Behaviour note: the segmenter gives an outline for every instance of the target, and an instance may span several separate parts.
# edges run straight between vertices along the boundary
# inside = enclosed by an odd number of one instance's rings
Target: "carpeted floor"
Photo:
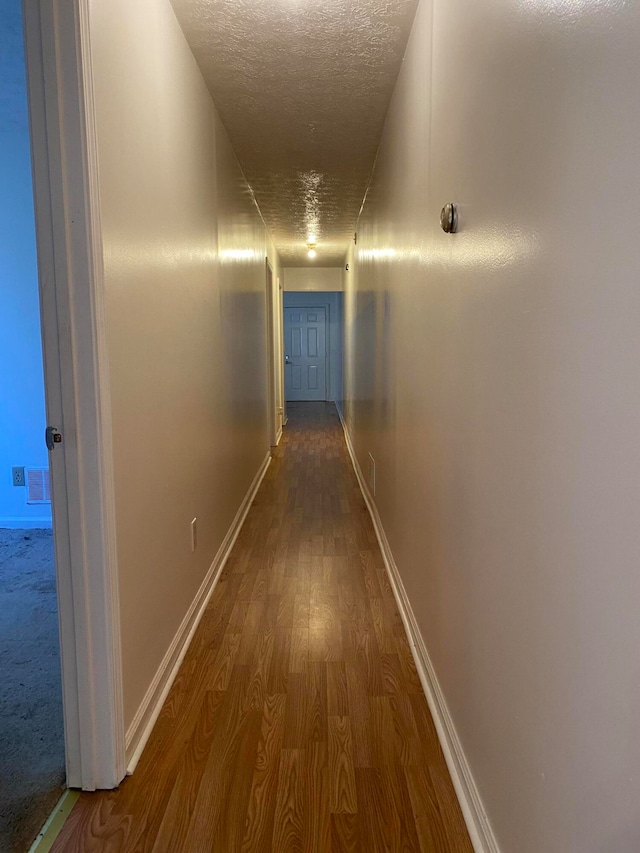
[[[0,853],[26,853],[61,794],[64,781],[64,750],[56,594],[52,534],[50,530],[0,530]]]

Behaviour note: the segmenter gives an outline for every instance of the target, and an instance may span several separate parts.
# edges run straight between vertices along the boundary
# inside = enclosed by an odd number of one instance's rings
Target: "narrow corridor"
[[[56,853],[149,851],[179,853],[250,851],[408,851],[469,853],[472,849],[388,581],[373,529],[347,451],[334,404],[304,403],[290,406],[288,426],[135,773],[115,791],[83,795],[52,849]]]

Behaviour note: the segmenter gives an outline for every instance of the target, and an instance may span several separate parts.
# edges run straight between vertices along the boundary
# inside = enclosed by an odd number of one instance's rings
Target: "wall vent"
[[[26,475],[27,497],[27,504],[42,504],[51,502],[50,485],[50,473],[48,468],[26,468]]]

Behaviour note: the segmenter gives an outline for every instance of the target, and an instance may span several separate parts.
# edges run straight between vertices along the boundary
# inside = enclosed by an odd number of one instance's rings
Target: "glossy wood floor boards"
[[[82,795],[53,848],[54,853],[210,853],[265,853],[363,851],[421,851],[425,853],[473,853],[384,567],[374,531],[352,468],[335,408],[329,403],[290,404],[286,432],[218,584],[134,775],[116,791]]]

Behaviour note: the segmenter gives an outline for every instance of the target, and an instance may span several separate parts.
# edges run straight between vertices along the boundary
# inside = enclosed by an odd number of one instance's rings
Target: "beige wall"
[[[97,0],[92,5],[92,39],[94,55],[114,433],[115,472],[126,722],[129,726],[268,449],[266,401],[265,270],[267,234],[195,62],[166,0]],[[190,520],[198,518],[198,548],[190,552]],[[275,276],[281,275],[273,249],[269,246]]]
[[[484,805],[504,853],[636,853],[640,848],[640,654],[640,479],[638,366],[640,362],[640,256],[634,230],[640,220],[639,5],[631,3],[478,0],[422,0],[398,83],[346,280],[346,415],[362,465],[369,451],[377,460],[377,506]],[[439,209],[450,200],[460,204],[460,233],[450,237],[439,230]]]
[[[340,267],[287,267],[283,269],[284,275],[284,290],[289,291],[342,291],[342,273]]]

